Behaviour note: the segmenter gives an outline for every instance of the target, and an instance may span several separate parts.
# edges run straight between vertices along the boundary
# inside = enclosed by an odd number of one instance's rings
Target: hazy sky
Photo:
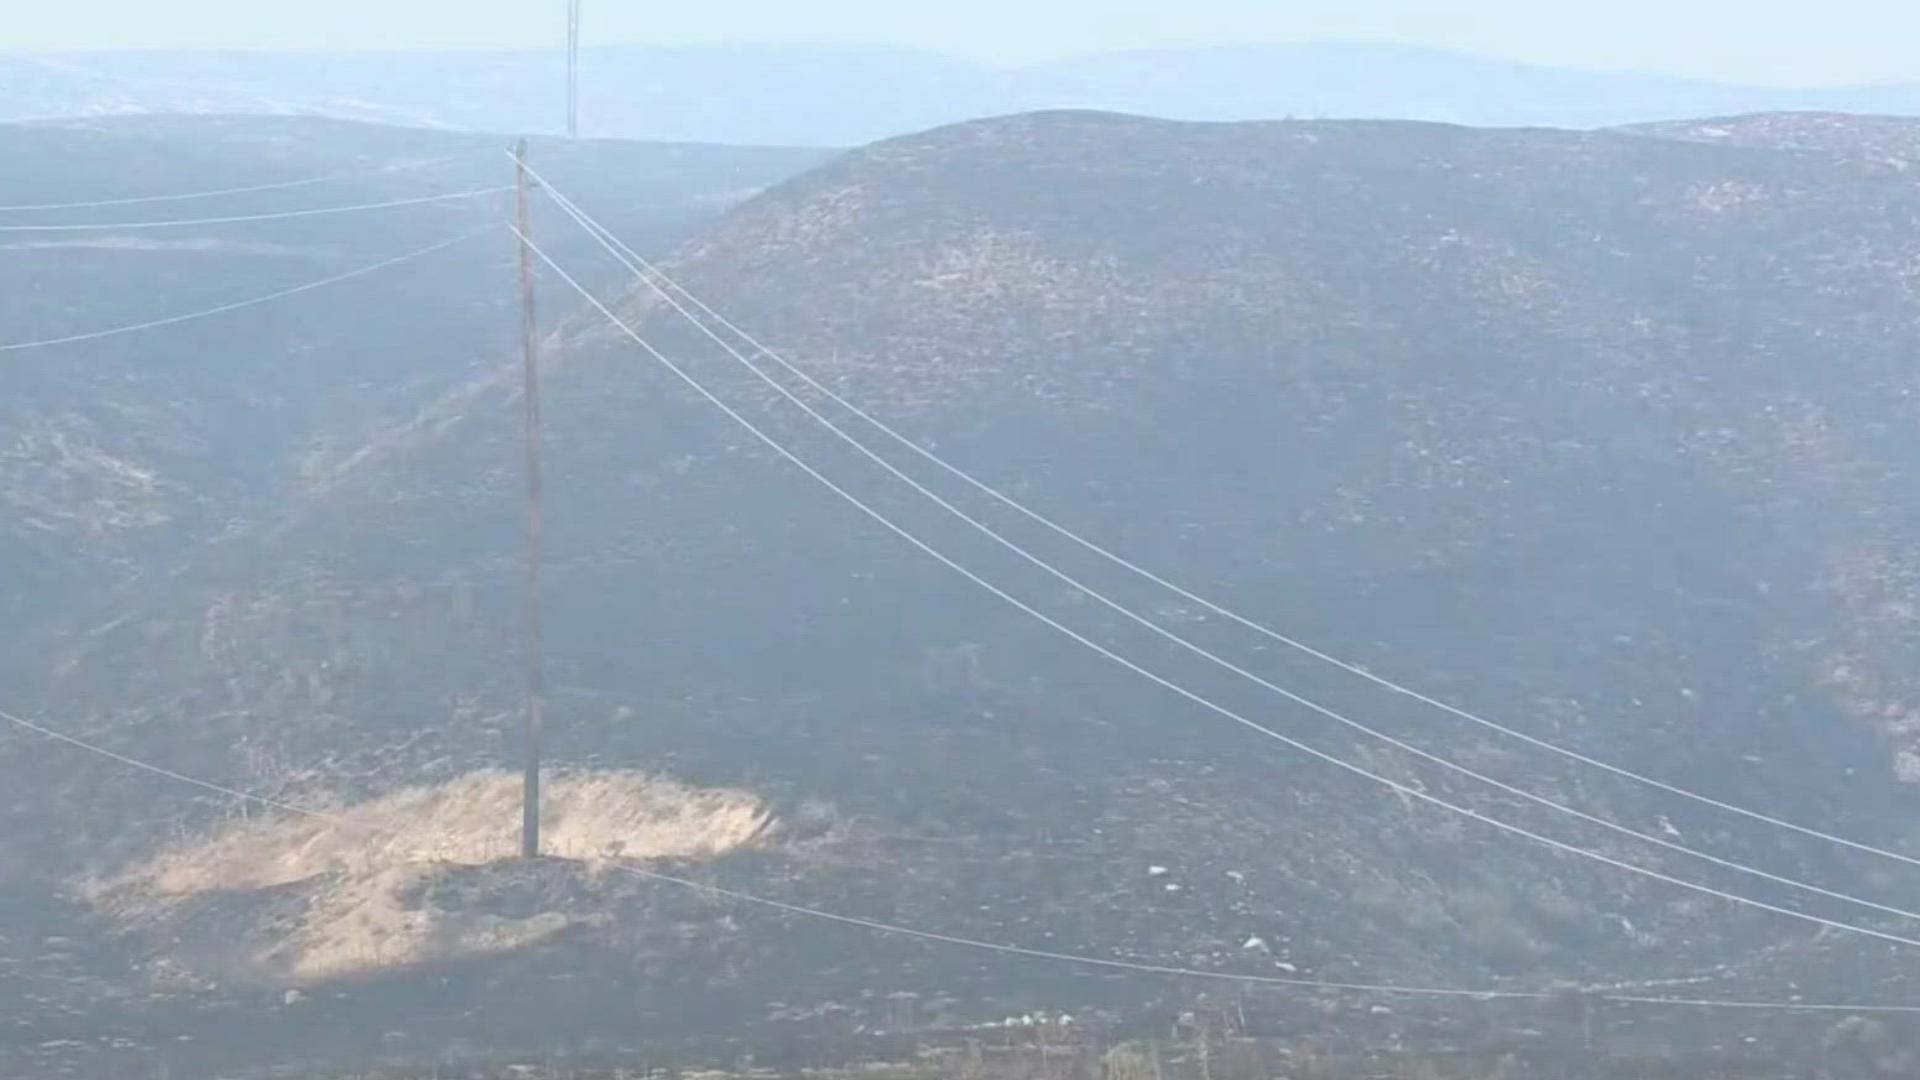
[[[1239,42],[1356,39],[1401,41],[1558,65],[1639,69],[1766,84],[1920,81],[1920,2],[1913,0],[1608,0],[1577,4],[1554,0],[1005,0],[585,0],[588,43],[640,41],[678,43],[736,39],[879,42],[937,49],[995,61],[1016,62],[1105,49]],[[166,47],[355,49],[385,47],[491,47],[551,44],[562,35],[564,0],[9,0],[0,0],[0,51]]]

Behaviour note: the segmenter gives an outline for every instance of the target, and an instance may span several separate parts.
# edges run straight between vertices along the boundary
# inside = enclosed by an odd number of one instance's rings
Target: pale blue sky
[[[684,43],[722,40],[861,41],[917,46],[1002,62],[1020,62],[1082,52],[1155,46],[1337,39],[1399,41],[1556,65],[1635,69],[1774,85],[1920,80],[1920,0],[1610,0],[1576,5],[1549,0],[1457,0],[1451,4],[1408,0],[951,0],[587,0],[587,41]],[[33,51],[151,47],[354,49],[381,47],[492,47],[554,43],[562,34],[563,0],[0,0],[0,49]]]

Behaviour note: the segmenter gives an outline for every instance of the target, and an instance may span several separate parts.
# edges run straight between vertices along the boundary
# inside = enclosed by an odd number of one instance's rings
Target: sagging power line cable
[[[641,268],[739,338],[757,354],[764,355],[817,392],[930,463],[1023,516],[1112,563],[1199,606],[1296,651],[1423,704],[1547,752],[1696,803],[1856,851],[1920,867],[1920,858],[1852,839],[1728,802],[1591,756],[1468,711],[1321,650],[1186,589],[1042,514],[980,479],[877,418],[771,348],[692,293],[656,265],[607,233]],[[542,184],[559,202],[566,197],[542,179]]]
[[[618,862],[614,868],[648,879],[678,885],[720,898],[892,935],[1022,957],[1182,978],[1225,980],[1266,985],[1348,992],[1449,997],[1479,1000],[1550,1000],[1569,995],[1592,1001],[1631,1005],[1827,1013],[1844,1012],[1920,1013],[1920,1006],[1894,1005],[1857,1007],[1839,1003],[1665,997],[1629,994],[1479,989],[1343,982],[1258,975],[1246,975],[1103,958],[1017,946],[937,933],[765,898]]]
[[[224,796],[251,802],[349,827],[353,824],[342,817],[292,803],[261,796],[194,777],[117,752],[96,743],[69,735],[1,709],[0,719],[26,731],[108,759],[129,767]]]
[[[463,242],[494,231],[497,226],[490,226],[339,274],[258,296],[192,312],[105,329],[36,340],[0,344],[0,353],[79,343],[176,325],[269,303],[375,273],[388,268],[428,256]]]
[[[615,861],[610,866],[625,873],[731,901],[759,906],[790,914],[891,935],[974,950],[1075,965],[1167,977],[1355,993],[1439,997],[1477,1001],[1548,1000],[1564,996],[1561,992],[1333,981],[1215,971],[1032,948],[925,930],[778,900]],[[0,718],[26,731],[136,769],[223,795],[363,833],[379,833],[373,826],[324,811],[243,791],[163,768],[1,710]],[[1787,1012],[1846,1012],[1882,1014],[1920,1014],[1920,1005],[1823,1003],[1670,998],[1642,995],[1586,994],[1589,1000],[1635,1005],[1704,1008],[1765,1009]]]
[[[0,224],[0,232],[16,233],[145,230],[271,221],[343,214],[470,199],[513,189],[510,184],[360,204],[300,209],[267,213],[186,219],[122,222],[36,224]]]
[[[55,203],[0,205],[0,212],[30,212],[97,208],[196,200],[299,188],[367,176],[380,175],[431,168],[456,159],[451,156],[444,156],[417,162],[399,163],[371,170],[345,171],[292,180],[182,193]]]
[[[727,899],[887,934],[1017,956],[1167,976],[1353,992],[1458,997],[1486,1000],[1541,1000],[1554,996],[1544,991],[1498,990],[1341,982],[1251,974],[1242,974],[1097,957],[1010,945],[926,931],[765,898],[624,863],[614,863],[616,869],[648,879],[669,883]]]
[[[1323,762],[1399,793],[1403,797],[1478,821],[1511,836],[1517,836],[1559,851],[1690,891],[1832,929],[1920,949],[1920,940],[1811,914],[1684,879],[1553,838],[1434,795],[1422,789],[1373,772],[1272,729],[1144,667],[1057,620],[968,569],[878,511],[794,453],[724,401],[649,342],[518,229],[514,231],[545,264],[614,325],[675,376],[771,450],[886,529],[981,588],[1097,654],[1206,709]]]
[[[632,251],[563,194],[543,184],[558,206],[669,305],[773,389],[858,452],[955,517],[1029,563],[1091,599],[1170,642],[1289,701],[1401,751],[1502,792],[1615,833],[1727,869],[1815,895],[1918,921],[1920,912],[1885,904],[1739,862],[1615,822],[1506,782],[1378,730],[1267,679],[1204,648],[1101,593],[1025,549],[914,479],[801,399],[701,321],[672,295],[651,279],[636,261],[621,254]]]

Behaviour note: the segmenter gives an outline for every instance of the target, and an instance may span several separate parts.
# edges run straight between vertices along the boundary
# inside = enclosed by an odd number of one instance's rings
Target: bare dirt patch
[[[436,902],[435,882],[463,868],[499,866],[505,875],[518,863],[519,775],[485,770],[440,785],[410,788],[332,812],[327,818],[288,816],[240,822],[179,844],[86,889],[96,906],[136,929],[161,930],[195,955],[182,958],[189,966],[279,980],[314,981],[526,947],[574,926],[606,917],[572,903],[492,908],[484,895],[452,907]],[[545,853],[594,868],[612,859],[710,859],[766,843],[775,818],[763,801],[741,790],[697,788],[637,771],[561,771],[549,774],[542,792]]]

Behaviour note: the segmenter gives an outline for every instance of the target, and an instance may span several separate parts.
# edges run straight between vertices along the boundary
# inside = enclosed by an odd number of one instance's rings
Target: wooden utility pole
[[[569,138],[577,138],[579,133],[579,82],[580,68],[579,63],[581,8],[582,0],[569,0],[567,34],[567,105],[566,130]]]
[[[530,859],[539,856],[540,762],[542,675],[540,618],[541,478],[539,362],[534,283],[534,255],[529,240],[531,236],[531,186],[525,163],[528,143],[522,138],[515,148],[518,228],[521,236],[519,260],[523,333],[523,391],[525,430],[525,468],[527,508],[526,547],[525,645],[527,662],[527,688],[525,708],[522,857]]]

